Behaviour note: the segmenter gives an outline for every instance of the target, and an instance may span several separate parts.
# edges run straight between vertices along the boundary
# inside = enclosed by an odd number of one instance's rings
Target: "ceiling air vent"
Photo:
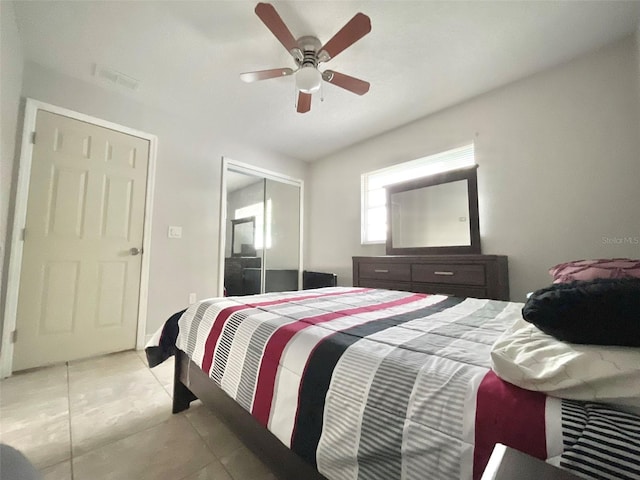
[[[138,89],[140,81],[132,77],[122,73],[114,69],[102,65],[94,64],[94,76],[106,82],[134,91]]]

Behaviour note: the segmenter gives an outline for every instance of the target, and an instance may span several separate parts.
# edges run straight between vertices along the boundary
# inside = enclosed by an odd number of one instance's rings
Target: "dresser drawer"
[[[436,294],[440,294],[449,296],[479,298],[488,298],[487,291],[485,288],[479,287],[472,287],[456,285],[447,285],[419,283],[412,283],[411,291],[419,293]]]
[[[412,281],[417,282],[443,283],[447,284],[470,285],[477,285],[484,286],[486,283],[484,265],[446,264],[412,264]]]
[[[359,267],[359,274],[360,278],[365,278],[383,280],[411,281],[411,265],[409,264],[372,263],[361,263]]]

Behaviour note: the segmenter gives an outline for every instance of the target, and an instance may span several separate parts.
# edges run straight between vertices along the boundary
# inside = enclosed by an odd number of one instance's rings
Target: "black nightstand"
[[[480,480],[580,480],[580,477],[521,452],[501,444],[496,444],[486,468]]]

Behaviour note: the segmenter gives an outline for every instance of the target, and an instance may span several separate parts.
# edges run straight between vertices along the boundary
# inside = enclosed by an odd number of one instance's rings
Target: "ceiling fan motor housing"
[[[293,55],[299,67],[310,66],[317,68],[318,62],[318,51],[321,47],[321,42],[315,37],[309,36],[305,36],[298,39],[297,43],[301,52],[301,58],[295,55]]]

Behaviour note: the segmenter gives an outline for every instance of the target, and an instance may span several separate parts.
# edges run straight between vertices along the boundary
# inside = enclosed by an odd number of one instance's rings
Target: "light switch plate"
[[[182,237],[182,227],[180,226],[169,226],[168,229],[168,238],[172,238],[176,239]]]

